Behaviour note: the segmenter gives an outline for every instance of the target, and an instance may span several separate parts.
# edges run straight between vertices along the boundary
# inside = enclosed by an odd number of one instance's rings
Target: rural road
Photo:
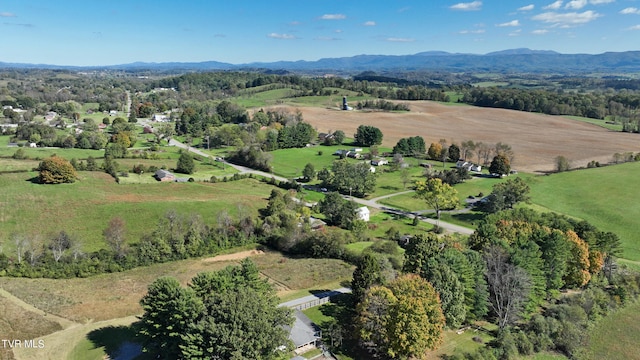
[[[362,205],[382,210],[386,212],[392,213],[405,216],[414,216],[429,212],[429,210],[416,212],[410,212],[380,204],[377,201],[394,196],[413,192],[413,190],[406,191],[390,194],[367,200],[346,195],[342,195],[344,199],[350,200]],[[429,218],[420,217],[420,220],[431,224],[439,226],[449,232],[462,233],[460,234],[470,235],[474,233],[473,229],[468,228],[461,226]],[[241,173],[249,173],[275,179],[279,181],[291,181],[289,179],[269,173],[253,169],[243,166],[232,164],[223,160],[225,164],[229,165],[237,170]],[[203,152],[178,141],[170,138],[169,145],[179,147],[204,157],[211,157],[210,155]]]

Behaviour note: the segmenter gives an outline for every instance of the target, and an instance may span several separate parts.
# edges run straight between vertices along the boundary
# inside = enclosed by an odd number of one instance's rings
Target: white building
[[[361,207],[356,209],[356,218],[359,220],[364,220],[362,221],[368,222],[370,218],[370,213],[369,209],[365,206]]]

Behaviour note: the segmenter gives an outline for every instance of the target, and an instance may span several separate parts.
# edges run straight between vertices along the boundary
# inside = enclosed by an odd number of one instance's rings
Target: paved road
[[[392,213],[405,216],[414,216],[434,211],[432,210],[427,210],[416,212],[410,212],[377,203],[377,201],[394,196],[414,192],[412,190],[390,194],[367,200],[346,195],[343,195],[343,198],[354,201],[359,204]],[[420,220],[426,222],[439,226],[447,231],[469,235],[474,233],[474,230],[469,228],[429,218],[420,217]],[[274,178],[279,181],[291,181],[289,179],[269,173],[234,164],[224,161],[228,165],[236,169],[241,173],[249,173],[262,176],[269,178]],[[210,155],[171,138],[168,145],[175,146],[186,149],[191,152],[204,157],[211,157]]]

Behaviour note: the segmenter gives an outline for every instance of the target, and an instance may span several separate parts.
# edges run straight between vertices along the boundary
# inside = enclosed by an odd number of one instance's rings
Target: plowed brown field
[[[311,124],[320,132],[341,129],[348,135],[353,134],[360,124],[379,127],[384,134],[383,145],[393,147],[399,138],[420,135],[429,144],[445,138],[449,143],[470,140],[493,144],[501,142],[511,145],[515,153],[515,158],[511,168],[528,172],[544,172],[554,170],[554,161],[557,156],[563,156],[570,160],[572,167],[585,166],[592,159],[606,164],[611,161],[614,153],[633,152],[640,152],[640,134],[615,132],[590,124],[562,117],[500,109],[483,108],[468,106],[455,106],[425,101],[409,102],[411,112],[400,113],[352,111],[314,107],[299,107],[291,110],[300,110],[305,120]]]

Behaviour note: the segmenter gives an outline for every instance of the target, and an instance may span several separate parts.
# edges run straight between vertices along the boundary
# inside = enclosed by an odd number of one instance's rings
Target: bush
[[[17,160],[27,159],[29,158],[24,149],[20,148],[12,155],[13,160],[14,159],[19,159]]]

